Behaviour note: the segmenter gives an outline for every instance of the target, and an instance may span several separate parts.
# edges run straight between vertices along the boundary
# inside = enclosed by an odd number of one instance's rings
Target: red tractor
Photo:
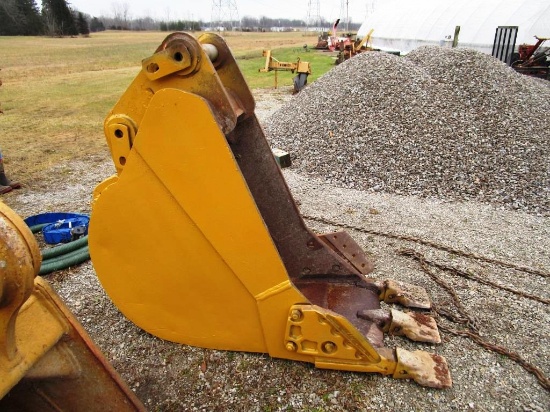
[[[544,45],[545,42],[550,39],[536,36],[537,41],[535,45],[531,45],[523,44],[518,47],[518,53],[513,55],[513,60],[511,67],[518,72],[527,75],[544,79],[550,80],[550,62],[548,58],[550,55],[550,47]]]

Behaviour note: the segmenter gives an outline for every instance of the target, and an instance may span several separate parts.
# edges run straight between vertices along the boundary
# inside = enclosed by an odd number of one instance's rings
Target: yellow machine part
[[[270,301],[274,296],[287,308],[293,304],[307,301],[291,285],[274,245],[243,180],[233,157],[207,103],[198,96],[180,90],[164,89],[155,94],[142,121],[138,135],[120,177],[96,193],[90,228],[90,249],[94,265],[103,285],[116,305],[138,326],[164,339],[212,348],[266,352],[268,347],[263,330],[277,330],[274,335],[281,336],[284,332],[286,317],[261,312],[259,305],[269,312]],[[179,116],[183,107],[186,112],[186,120]]]
[[[365,292],[364,277],[314,234],[304,231],[298,242],[306,251],[304,259],[290,264],[281,258],[281,244],[293,244],[285,236],[283,218],[274,216],[282,230],[276,234],[266,219],[265,204],[259,205],[258,196],[268,197],[286,184],[266,185],[245,179],[240,154],[235,151],[245,140],[253,146],[264,139],[246,173],[262,175],[281,174],[254,115],[253,98],[225,42],[217,35],[205,34],[197,39],[185,33],[176,33],[167,37],[154,55],[144,60],[141,71],[106,119],[105,132],[118,174],[101,183],[94,192],[89,234],[90,254],[100,282],[120,311],[138,326],[163,339],[214,349],[265,352],[275,357],[312,362],[323,368],[383,373],[417,380],[421,384],[437,387],[451,386],[445,361],[434,355],[427,354],[430,361],[419,361],[424,355],[375,347],[344,315],[311,301],[301,290],[321,298],[334,290],[339,293],[360,284],[353,293],[360,298]],[[295,286],[296,274],[288,274],[288,267],[325,272],[334,283],[319,285],[309,278],[296,279],[305,282],[300,289]],[[290,211],[289,219],[301,220],[289,193],[287,199],[273,199]],[[379,291],[371,293],[377,304]],[[322,265],[315,264],[316,256],[323,261]]]
[[[144,407],[109,364],[71,313],[51,288],[46,281],[35,277],[40,268],[41,254],[33,235],[23,220],[0,200],[0,410],[5,411],[31,410],[36,411],[70,411],[81,410],[84,404],[89,411],[144,411]]]

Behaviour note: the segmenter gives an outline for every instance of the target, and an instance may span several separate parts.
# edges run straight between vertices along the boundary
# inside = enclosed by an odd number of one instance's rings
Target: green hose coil
[[[88,234],[74,241],[50,248],[44,249],[41,250],[41,253],[43,261],[68,253],[81,248],[87,245],[88,241]]]
[[[90,259],[89,249],[87,243],[85,246],[62,255],[57,256],[47,260],[43,260],[39,273],[40,276],[48,274],[54,271],[60,270],[82,263]]]

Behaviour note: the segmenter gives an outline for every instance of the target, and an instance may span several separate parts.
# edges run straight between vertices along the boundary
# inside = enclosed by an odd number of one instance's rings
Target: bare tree
[[[42,13],[43,17],[43,21],[45,30],[45,34],[49,36],[54,36],[58,34],[58,26],[55,17],[54,13],[50,10],[46,9],[43,9]]]
[[[114,24],[117,28],[126,29],[130,29],[129,25],[130,15],[130,4],[127,2],[112,2],[111,7],[113,12],[113,16]]]
[[[127,2],[123,2],[121,6],[122,10],[122,16],[124,24],[124,28],[126,29],[130,29],[129,25],[130,15],[130,4]]]
[[[122,27],[122,17],[121,19],[122,13],[120,3],[116,2],[115,2],[111,4],[113,15],[114,26],[118,27]]]

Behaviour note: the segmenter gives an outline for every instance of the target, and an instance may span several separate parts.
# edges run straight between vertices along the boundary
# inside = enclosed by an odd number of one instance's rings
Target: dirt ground
[[[444,327],[441,345],[414,343],[400,337],[385,337],[386,346],[434,352],[447,358],[453,380],[453,388],[445,390],[425,388],[410,381],[394,379],[380,375],[321,370],[307,364],[271,358],[267,355],[209,350],[163,341],[137,328],[118,311],[100,285],[91,262],[50,275],[48,279],[116,369],[149,410],[176,411],[250,411],[353,411],[427,411],[477,410],[482,411],[550,411],[550,394],[529,370],[521,366],[509,353],[519,354],[526,364],[538,368],[546,379],[550,371],[550,322],[548,277],[550,270],[550,219],[518,212],[509,212],[487,204],[449,202],[344,189],[301,176],[290,168],[284,174],[308,224],[316,232],[325,232],[345,227],[375,262],[374,276],[381,279],[392,278],[425,287],[437,306],[455,314],[460,314],[450,295],[423,270],[418,261],[398,253],[405,248],[412,248],[440,266],[430,266],[432,271],[454,290],[466,313],[475,320],[482,341],[492,344],[484,347],[467,335],[457,336],[449,330],[468,330],[465,326],[441,315],[437,322]],[[4,196],[2,200],[24,217],[47,211],[90,212],[91,194],[95,186],[114,172],[109,154],[105,153],[52,166],[44,180],[32,189],[23,181],[23,188]],[[259,119],[264,119],[290,98],[289,90],[255,92]],[[495,345],[500,345],[505,351],[494,351]]]

